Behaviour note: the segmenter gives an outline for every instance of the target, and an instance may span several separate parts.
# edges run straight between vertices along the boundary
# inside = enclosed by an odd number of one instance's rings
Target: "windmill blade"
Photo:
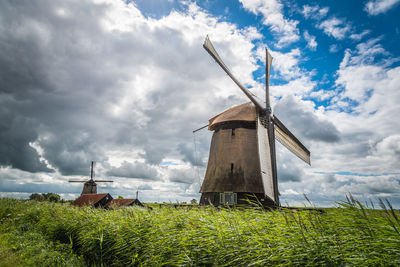
[[[311,165],[310,160],[310,151],[295,137],[279,119],[274,115],[272,118],[273,121],[275,126],[274,128],[275,136],[276,140],[277,140],[288,149],[298,157],[310,165]]]
[[[93,180],[96,182],[113,182],[115,181],[107,180]]]
[[[70,180],[67,182],[75,183],[73,182],[78,183],[83,183],[88,181],[76,180]]]
[[[268,129],[263,125],[261,116],[258,116],[257,123],[257,131],[258,149],[260,164],[261,175],[263,184],[264,190],[265,195],[273,201],[276,202],[277,197],[275,191],[274,177],[271,154]]]
[[[272,62],[272,57],[268,51],[268,49],[266,49],[266,108],[270,113],[271,109],[270,103],[269,90],[269,84],[270,74]]]
[[[208,52],[221,67],[228,75],[239,87],[246,95],[259,109],[264,110],[265,108],[252,94],[249,90],[245,87],[236,79],[228,68],[224,63],[216,51],[207,34],[205,41],[203,45],[204,49]]]

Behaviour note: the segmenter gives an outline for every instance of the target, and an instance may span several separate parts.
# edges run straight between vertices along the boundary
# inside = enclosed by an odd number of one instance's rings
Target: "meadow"
[[[74,207],[67,204],[21,200],[2,198],[0,202],[0,266],[200,266],[339,266],[400,266],[400,221],[399,212],[390,207],[390,203],[381,201],[379,210],[367,207],[351,198],[345,203],[338,203],[336,208],[325,209],[321,212],[314,210],[290,210],[286,209],[267,211],[259,207],[248,209],[217,209],[212,207],[186,208],[161,207],[145,208],[133,207],[110,210]]]

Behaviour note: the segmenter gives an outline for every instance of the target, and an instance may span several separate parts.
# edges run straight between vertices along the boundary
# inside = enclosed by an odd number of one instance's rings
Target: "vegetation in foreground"
[[[347,203],[341,203],[338,208],[326,209],[324,213],[308,210],[296,212],[289,210],[277,210],[267,212],[259,208],[246,210],[205,208],[177,209],[166,207],[149,209],[132,207],[112,210],[73,207],[68,204],[7,199],[0,199],[0,266],[83,266],[88,265],[121,266],[138,265],[142,266],[183,265],[233,266],[254,265],[258,266],[281,265],[327,265],[400,266],[400,220],[398,212],[392,209],[389,202],[385,205],[381,201],[382,210],[369,209],[352,199]]]

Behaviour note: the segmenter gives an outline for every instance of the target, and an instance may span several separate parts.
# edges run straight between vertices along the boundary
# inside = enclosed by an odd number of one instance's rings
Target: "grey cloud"
[[[77,193],[76,186],[67,184],[68,183],[62,184],[55,184],[41,183],[37,183],[27,182],[22,184],[16,183],[13,181],[4,180],[0,180],[0,192],[14,192],[37,193],[46,193],[50,192],[57,193]],[[81,192],[81,188],[77,191]]]
[[[191,163],[192,166],[196,166],[205,167],[205,163],[203,162],[200,153],[202,152],[198,151],[195,151],[194,145],[192,144],[184,143],[180,143],[178,146],[178,150],[183,156],[183,161]]]
[[[37,126],[35,120],[20,116],[12,116],[9,111],[7,105],[4,105],[0,110],[0,166],[6,167],[7,166],[11,166],[25,171],[34,172],[53,172],[53,170],[48,168],[44,162],[40,160],[40,156],[37,152],[29,143],[35,141],[38,136],[34,129]]]
[[[139,162],[129,163],[131,162],[124,161],[121,165],[120,167],[115,167],[111,169],[107,172],[108,175],[113,176],[119,177],[134,178],[138,179],[155,180],[159,180],[159,175],[157,169],[145,163]]]
[[[302,170],[295,165],[289,163],[282,164],[284,163],[278,163],[278,181],[281,182],[300,182],[304,173]]]
[[[169,177],[169,181],[174,182],[185,184],[191,184],[197,181],[199,179],[198,178],[194,169],[195,168],[191,169],[170,169],[168,177]]]
[[[308,139],[330,143],[340,141],[340,133],[335,126],[335,125],[328,121],[321,120],[313,113],[309,111],[304,110],[295,100],[294,96],[287,96],[278,101],[274,108],[274,112],[278,117],[291,131],[295,130],[304,138],[304,142],[308,143]]]
[[[336,182],[335,174],[327,173],[329,174],[325,174],[324,177],[324,181],[327,183],[332,183]]]
[[[138,188],[138,190],[152,190],[153,189],[152,186],[151,186],[147,184],[143,184],[145,185],[140,185]]]
[[[85,174],[90,160],[103,161],[107,159],[103,148],[108,144],[111,149],[121,145],[136,146],[144,149],[147,161],[152,164],[158,164],[169,151],[165,141],[170,133],[164,137],[161,130],[164,123],[170,127],[172,117],[168,111],[174,104],[171,96],[160,99],[169,106],[162,106],[153,111],[147,109],[149,115],[157,115],[147,128],[138,129],[136,121],[140,121],[144,113],[139,104],[127,121],[111,117],[108,111],[115,101],[119,101],[124,97],[118,89],[122,83],[134,77],[142,66],[170,67],[173,63],[179,66],[184,62],[175,62],[170,59],[188,60],[176,55],[178,46],[183,50],[187,49],[179,33],[175,31],[165,32],[162,27],[152,31],[145,26],[137,31],[137,36],[125,33],[108,33],[103,30],[98,19],[105,12],[105,6],[84,2],[76,3],[66,2],[62,4],[51,1],[41,1],[41,5],[27,3],[16,6],[11,2],[5,1],[0,4],[2,25],[0,29],[1,47],[0,54],[1,80],[1,93],[0,101],[4,104],[0,112],[0,116],[9,118],[2,121],[0,146],[2,150],[0,164],[33,172],[42,171],[51,171],[39,159],[39,155],[28,144],[36,140],[43,150],[45,158],[64,175]],[[162,46],[165,38],[169,39],[173,34],[177,46]],[[188,56],[200,55],[201,48],[192,47]],[[168,91],[168,85],[159,87],[153,95]],[[69,16],[57,16],[56,11],[62,8]],[[178,127],[174,127],[174,133],[179,139]],[[145,135],[151,126],[153,134]],[[156,106],[160,104],[158,100],[152,99]],[[177,87],[182,89],[182,82],[178,82]],[[134,99],[132,107],[139,101]],[[196,64],[192,64],[194,74]],[[181,73],[185,72],[185,68],[181,68]],[[170,116],[166,121],[164,116]]]

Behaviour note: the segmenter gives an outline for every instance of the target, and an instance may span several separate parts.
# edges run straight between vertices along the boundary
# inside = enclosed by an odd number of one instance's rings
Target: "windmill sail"
[[[271,109],[270,107],[269,90],[269,83],[271,67],[272,63],[272,59],[273,59],[271,55],[270,54],[266,48],[266,102],[267,110],[271,111],[269,110]]]
[[[276,116],[273,116],[273,120],[275,124],[275,138],[283,145],[298,157],[310,165],[310,152],[286,127]]]
[[[208,53],[212,56],[221,67],[228,75],[239,87],[255,105],[262,110],[265,108],[256,98],[254,98],[253,94],[236,79],[228,68],[224,63],[216,51],[211,42],[208,36],[207,36],[203,45],[203,46]]]
[[[266,127],[262,124],[261,120],[262,118],[258,115],[257,122],[257,131],[258,149],[260,164],[261,173],[264,189],[265,195],[269,197],[273,201],[275,201],[274,186],[272,167],[270,147],[269,140],[268,131]]]

